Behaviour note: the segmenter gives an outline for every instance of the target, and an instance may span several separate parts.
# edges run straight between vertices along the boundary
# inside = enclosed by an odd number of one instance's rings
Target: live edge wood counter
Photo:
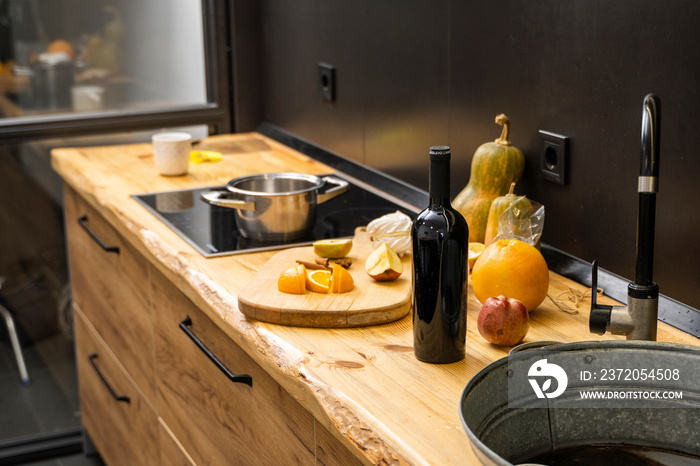
[[[467,356],[461,363],[433,365],[418,362],[412,352],[411,315],[391,324],[349,329],[321,329],[286,327],[247,319],[237,308],[237,295],[274,252],[251,253],[206,259],[129,196],[133,194],[220,185],[240,176],[262,172],[289,171],[324,175],[333,169],[256,133],[210,137],[200,145],[224,153],[222,162],[191,164],[188,176],[163,177],[156,174],[150,144],[81,148],[53,149],[52,165],[66,182],[67,210],[83,215],[67,203],[84,203],[86,209],[103,218],[137,257],[143,256],[145,264],[125,270],[126,277],[113,276],[115,280],[131,280],[139,290],[132,298],[152,315],[150,323],[166,347],[177,327],[164,329],[160,316],[171,311],[168,300],[179,293],[187,298],[184,309],[176,309],[173,317],[201,311],[228,340],[216,349],[240,351],[241,357],[249,358],[282,389],[275,410],[288,411],[288,417],[299,419],[298,435],[308,450],[306,455],[290,451],[289,463],[347,463],[351,460],[367,464],[478,464],[459,419],[458,404],[463,387],[483,367],[507,354],[507,349],[487,344],[476,331],[476,319],[480,306],[470,291],[467,334]],[[205,439],[190,440],[187,422],[169,421],[172,400],[221,406],[221,410],[244,408],[238,422],[256,424],[259,418],[277,419],[256,401],[209,399],[210,393],[187,392],[187,380],[173,381],[171,371],[159,370],[162,354],[155,356],[152,341],[139,351],[147,362],[131,368],[118,362],[138,390],[139,402],[155,413],[157,421],[145,440],[160,463],[214,462],[216,444],[207,444]],[[524,341],[553,340],[564,342],[618,337],[599,337],[588,333],[588,300],[572,315],[559,310],[549,299],[532,314],[531,330]],[[76,309],[79,325],[89,322],[91,338],[111,344],[102,334],[128,331],[106,324],[111,317]],[[696,345],[699,340],[660,322],[658,340]],[[549,294],[554,297],[571,288],[585,293],[585,287],[552,273]],[[193,417],[190,424],[222,422],[221,432],[227,432],[226,420]],[[137,380],[150,369],[137,366],[151,364],[156,367],[154,382]],[[230,383],[222,373],[215,371],[213,384]],[[273,425],[264,435],[273,440],[280,436]],[[270,389],[254,378],[253,391]],[[185,353],[170,355],[186,364],[190,357]],[[302,425],[305,412],[311,418],[310,432]],[[152,456],[136,456],[135,462],[152,462]],[[230,464],[257,462],[230,457]],[[119,376],[104,365],[106,379]],[[199,452],[188,451],[187,442],[203,450]],[[68,230],[78,220],[66,216]],[[174,382],[183,384],[180,391],[172,391]],[[108,270],[109,262],[95,265]],[[91,279],[74,275],[72,280]],[[295,405],[303,408],[297,417]],[[167,447],[174,443],[180,450]]]

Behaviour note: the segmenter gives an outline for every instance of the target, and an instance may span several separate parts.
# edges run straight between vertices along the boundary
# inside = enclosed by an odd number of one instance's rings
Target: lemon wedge
[[[217,162],[221,160],[223,156],[220,152],[212,151],[200,150],[190,151],[190,161],[193,163],[198,164],[206,162]]]

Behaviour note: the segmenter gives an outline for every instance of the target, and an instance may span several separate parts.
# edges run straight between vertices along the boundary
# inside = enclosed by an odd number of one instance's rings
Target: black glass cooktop
[[[372,220],[386,214],[399,210],[414,218],[418,210],[398,203],[389,198],[377,194],[344,176],[334,173],[333,175],[344,179],[350,183],[348,191],[330,200],[318,205],[316,225],[308,237],[289,243],[260,242],[244,238],[239,234],[233,209],[209,205],[200,199],[200,193],[221,187],[214,187],[132,195],[136,200],[206,257],[211,257],[263,250],[279,249],[309,244],[318,239],[344,237],[352,237],[357,227],[366,225]]]

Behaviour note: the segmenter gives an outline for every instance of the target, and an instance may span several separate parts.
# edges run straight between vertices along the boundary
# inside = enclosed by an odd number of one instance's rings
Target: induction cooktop
[[[328,238],[353,237],[356,227],[365,226],[372,220],[386,214],[401,211],[414,219],[419,209],[364,186],[359,182],[341,174],[332,174],[349,182],[349,189],[345,193],[318,205],[316,225],[308,236],[292,242],[261,242],[242,237],[236,227],[235,210],[228,208],[211,205],[200,199],[200,193],[214,189],[226,189],[220,186],[152,193],[134,194],[133,198],[186,241],[205,257],[213,257],[266,250],[280,249],[311,244],[315,240]]]

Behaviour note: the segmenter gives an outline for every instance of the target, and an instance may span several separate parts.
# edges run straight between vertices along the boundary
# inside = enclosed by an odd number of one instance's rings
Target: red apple
[[[513,346],[521,341],[527,334],[529,327],[529,316],[525,307],[520,301],[501,295],[502,296],[488,298],[483,304],[478,317],[477,326],[480,334],[489,342],[497,345],[506,346]]]

